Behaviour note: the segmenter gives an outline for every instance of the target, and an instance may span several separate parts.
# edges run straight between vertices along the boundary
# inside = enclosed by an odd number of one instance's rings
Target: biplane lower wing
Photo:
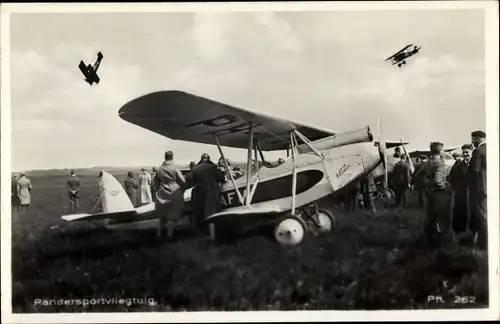
[[[409,152],[409,156],[412,158],[416,158],[420,156],[421,155],[425,155],[429,156],[430,154],[430,150],[415,150],[411,152]],[[448,153],[449,153],[458,149],[462,147],[460,146],[455,146],[457,147],[452,147],[443,149],[443,152]]]
[[[257,206],[240,206],[232,208],[227,209],[223,211],[212,215],[206,218],[208,220],[212,220],[224,218],[230,216],[239,216],[262,215],[270,215],[283,213],[289,211],[289,208],[284,208],[274,204],[265,204],[261,205]]]
[[[86,214],[88,213],[75,214],[65,215],[61,216],[62,219],[68,222],[83,221],[94,221],[119,218],[130,216],[134,216],[138,213],[134,210],[132,211],[126,211],[111,213],[106,213]]]
[[[334,135],[334,131],[318,127],[305,125],[275,117],[234,107],[181,91],[161,91],[148,94],[131,101],[124,105],[119,111],[119,116],[126,121],[172,139],[213,145],[215,134],[221,146],[248,149],[250,124],[253,124],[254,141],[258,141],[261,150],[266,151],[283,150],[289,147],[289,131],[295,129],[299,131],[311,141]]]

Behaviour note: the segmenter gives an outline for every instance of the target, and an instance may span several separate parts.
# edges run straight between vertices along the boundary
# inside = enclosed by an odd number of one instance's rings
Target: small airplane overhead
[[[418,53],[421,48],[421,47],[414,46],[414,48],[412,49],[409,48],[414,45],[410,44],[405,47],[390,57],[385,60],[385,61],[392,60],[392,65],[393,65],[397,64],[399,68],[400,67],[405,64],[406,64],[406,59]]]
[[[97,74],[97,71],[102,60],[103,56],[101,52],[100,51],[97,55],[97,59],[94,65],[95,66],[90,65],[90,64],[86,66],[82,59],[78,67],[85,77],[85,81],[91,85],[94,83],[99,84],[100,80],[100,79]]]

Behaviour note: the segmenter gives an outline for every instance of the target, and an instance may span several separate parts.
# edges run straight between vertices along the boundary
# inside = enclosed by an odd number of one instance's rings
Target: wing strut
[[[296,193],[297,173],[297,166],[295,160],[295,156],[297,144],[296,141],[295,134],[292,130],[292,132],[290,132],[290,137],[292,148],[291,146],[291,151],[293,166],[293,170],[292,191],[292,203],[291,214],[295,216],[296,200]]]
[[[247,155],[247,182],[246,187],[245,200],[246,206],[250,206],[250,191],[251,169],[251,165],[253,146],[253,123],[250,124],[249,135],[249,139]],[[256,161],[256,168],[258,171],[258,161]]]
[[[326,166],[326,162],[323,154],[319,152],[313,147],[311,142],[302,134],[297,130],[294,130],[294,133],[298,135],[307,146],[321,159],[324,171],[327,178],[333,190],[334,186],[333,183],[329,174]]]
[[[309,140],[302,134],[297,130],[292,131],[311,149],[317,156],[323,160],[324,158],[324,156],[314,148]]]
[[[401,144],[403,148],[404,152],[407,157],[409,164],[410,169],[413,174],[415,170],[412,160],[411,159],[411,158],[408,153],[406,149],[402,139],[400,139]]]
[[[252,187],[251,192],[249,197],[249,201],[251,202],[253,198],[255,191],[260,180],[259,169],[258,164],[258,142],[257,140],[256,145],[254,145],[254,157],[255,161],[256,171],[257,176],[255,181]]]
[[[236,185],[235,180],[232,174],[229,170],[227,163],[224,163],[224,167],[226,171],[227,174],[229,174],[231,180],[234,187],[240,203],[242,205],[244,205],[244,201],[242,196]],[[214,138],[215,140],[220,154],[223,159],[223,161],[227,161],[224,154],[222,149],[221,148],[218,138],[216,134],[214,134]]]

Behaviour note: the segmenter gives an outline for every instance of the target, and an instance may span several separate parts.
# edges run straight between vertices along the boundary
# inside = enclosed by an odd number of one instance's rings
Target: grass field
[[[186,234],[178,241],[172,243],[155,240],[154,231],[139,233],[118,233],[107,232],[86,224],[63,224],[59,216],[69,212],[64,175],[30,176],[33,186],[31,211],[12,214],[12,293],[13,313],[50,312],[101,312],[233,310],[390,309],[488,307],[487,255],[472,248],[460,246],[453,241],[427,242],[417,240],[424,217],[424,210],[413,207],[401,211],[391,210],[376,218],[364,212],[344,213],[333,208],[332,198],[325,199],[321,204],[332,209],[336,218],[336,230],[327,236],[319,237],[308,236],[301,246],[290,248],[281,247],[264,235],[250,235],[233,242],[208,244],[202,239]],[[155,303],[77,305],[35,306],[35,299],[114,298],[154,298]],[[83,212],[90,212],[98,198],[97,175],[83,177]],[[469,304],[456,303],[456,296],[473,296],[475,303]],[[427,302],[429,295],[441,295],[444,303]],[[125,175],[116,175],[121,183]],[[416,198],[411,196],[410,204]]]

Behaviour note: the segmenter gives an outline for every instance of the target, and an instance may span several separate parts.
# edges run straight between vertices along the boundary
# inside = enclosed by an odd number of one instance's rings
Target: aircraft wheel
[[[322,234],[331,232],[333,229],[335,224],[335,220],[333,216],[329,211],[322,209],[321,208],[315,216],[314,216],[319,224],[313,223],[315,224],[311,224],[311,231],[315,233],[316,234]]]
[[[277,242],[283,245],[297,245],[301,243],[306,233],[306,228],[303,223],[297,217],[291,216],[287,216],[278,222],[275,228],[274,233],[275,238]]]
[[[393,190],[389,189],[387,191],[387,198],[391,200],[395,200],[395,194]]]

